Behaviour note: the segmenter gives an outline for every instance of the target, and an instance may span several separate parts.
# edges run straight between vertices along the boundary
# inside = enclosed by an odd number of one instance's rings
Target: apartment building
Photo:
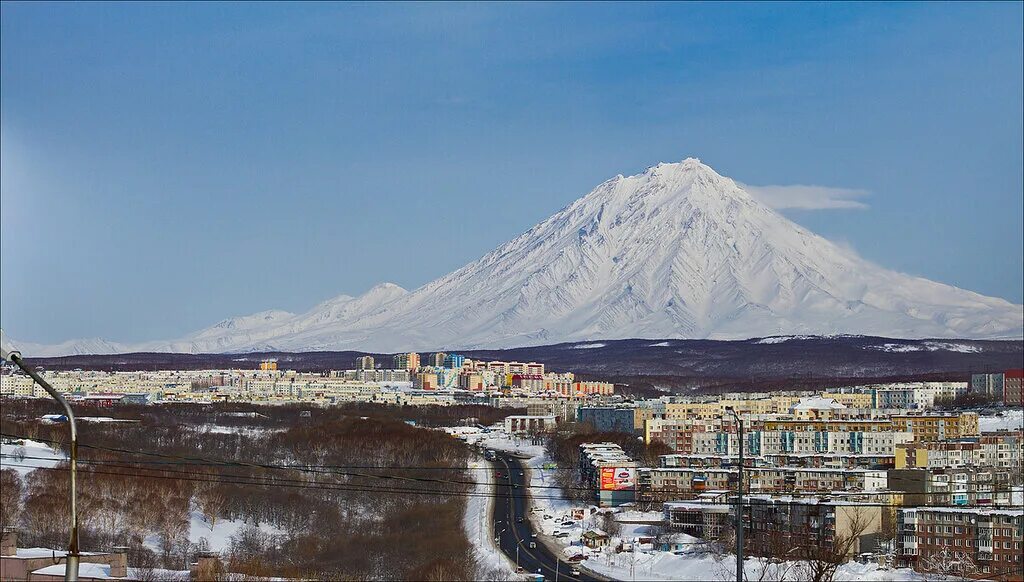
[[[1003,401],[1005,394],[1005,372],[998,372],[996,373],[976,373],[971,375],[970,382],[970,388],[973,393],[984,395],[998,401]]]
[[[873,386],[869,388],[873,398],[872,407],[882,409],[914,409],[919,410],[935,408],[936,402],[951,401],[957,397],[967,393],[969,389],[967,382],[918,382],[914,383],[903,383]]]
[[[44,390],[35,384],[31,377],[21,374],[4,374],[0,376],[0,396],[35,397],[41,397],[47,394]]]
[[[578,469],[582,482],[587,483],[595,490],[595,502],[602,507],[611,507],[636,501],[638,471],[637,464],[616,443],[581,443]]]
[[[676,501],[664,503],[662,507],[663,520],[669,529],[675,532],[680,532],[708,541],[721,539],[725,530],[729,529],[734,527],[733,522],[734,509],[728,504],[726,492],[708,492],[706,496],[693,501]]]
[[[1024,454],[1024,434],[1020,431],[1000,431],[985,433],[977,438],[940,441],[915,441],[898,445],[896,451],[896,468],[954,468],[966,466],[995,467],[1020,471]]]
[[[814,498],[797,498],[786,496],[752,495],[745,500],[744,523],[745,550],[748,555],[778,557],[787,552],[800,551],[800,555],[812,556],[821,548],[827,548],[845,539],[853,538],[853,543],[846,549],[848,558],[865,551],[874,551],[882,526],[882,508],[876,503]],[[722,537],[726,530],[734,527],[732,515],[734,510],[727,501],[725,494],[708,494],[702,500],[666,502],[663,506],[663,519],[668,528],[707,540],[714,540]]]
[[[1013,369],[1005,372],[1004,377],[1004,404],[1017,407],[1024,406],[1024,395],[1022,395],[1022,382],[1024,382],[1024,369]]]
[[[749,499],[749,519],[746,523],[745,548],[752,555],[776,557],[787,550],[798,548],[802,555],[815,555],[818,548],[837,549],[835,545],[846,539],[853,538],[849,548],[845,548],[848,559],[862,552],[875,551],[882,526],[882,508],[877,503],[824,499],[762,496],[754,495]]]
[[[874,404],[873,395],[869,392],[822,392],[821,397],[833,400],[849,408],[866,409],[873,408]]]
[[[915,441],[936,441],[980,436],[977,413],[966,412],[961,414],[951,413],[942,414],[936,413],[927,414],[923,413],[917,414],[913,413],[894,415],[890,417],[892,424],[896,430],[913,432]]]
[[[508,434],[519,435],[527,435],[538,434],[553,431],[558,422],[558,418],[553,415],[538,416],[520,415],[513,415],[505,418],[504,423],[505,430]]]
[[[1024,512],[1020,509],[961,508],[942,507],[918,507],[899,510],[897,539],[899,567],[913,567],[916,571],[988,580],[1022,580],[1022,571]]]
[[[649,413],[651,409],[646,409],[619,407],[582,407],[578,409],[577,422],[590,424],[597,432],[615,432],[632,433],[636,432],[638,415],[642,418],[645,413]],[[643,425],[641,420],[641,431]]]
[[[767,420],[762,423],[765,429],[746,430],[744,437],[744,451],[752,456],[803,454],[864,454],[882,456],[894,456],[896,445],[913,440],[913,434],[905,431],[893,431],[891,424],[883,421],[783,421]],[[739,441],[735,427],[720,421],[651,419],[645,422],[645,438],[648,443],[659,439],[677,453],[703,455],[738,455]]]
[[[888,471],[888,480],[893,490],[901,493],[905,504],[948,506],[1011,506],[1014,502],[1013,491],[1024,492],[1019,473],[1002,469],[964,466],[957,468],[934,468],[896,469]]]
[[[805,468],[851,469],[895,469],[895,457],[888,455],[866,454],[814,454],[788,454],[749,456],[744,456],[744,467],[782,467]],[[739,458],[735,455],[717,455],[671,454],[659,456],[659,467],[687,467],[706,468],[735,467]]]
[[[886,489],[888,481],[886,470],[777,467],[752,467],[744,469],[744,490],[753,493],[821,492],[825,494],[839,491],[878,492]],[[661,467],[657,468],[639,468],[638,473],[638,497],[641,501],[658,502],[691,499],[695,496],[710,490],[736,490],[738,471],[735,467],[709,468],[685,467]]]
[[[416,371],[420,366],[420,357],[418,353],[413,352],[409,353],[397,354],[394,358],[393,367],[396,369],[404,369],[410,371]]]

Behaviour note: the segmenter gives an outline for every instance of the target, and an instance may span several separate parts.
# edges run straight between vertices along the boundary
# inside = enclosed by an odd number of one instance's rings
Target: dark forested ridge
[[[748,384],[756,389],[761,382],[767,387],[810,380],[875,379],[963,379],[972,371],[996,371],[1024,367],[1024,343],[1020,340],[908,340],[863,336],[809,337],[800,336],[732,341],[698,340],[606,340],[498,350],[462,350],[458,352],[475,359],[533,361],[544,363],[550,369],[603,377],[614,377],[623,382],[643,382],[665,386]],[[367,353],[349,351],[341,352],[266,352],[239,354],[185,354],[143,353],[31,359],[34,364],[53,369],[79,368],[123,371],[169,369],[255,368],[263,358],[278,358],[282,369],[313,371],[351,368],[356,358]],[[392,354],[372,354],[385,367],[390,365]]]

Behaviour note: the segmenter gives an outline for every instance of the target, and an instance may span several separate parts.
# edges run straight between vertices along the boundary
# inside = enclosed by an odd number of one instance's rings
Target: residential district
[[[232,402],[336,404],[358,402],[413,406],[473,403],[526,410],[506,417],[500,426],[453,428],[452,434],[478,444],[492,461],[496,441],[539,444],[565,422],[589,425],[595,433],[628,434],[647,445],[660,443],[665,455],[633,459],[618,443],[598,441],[579,444],[574,482],[588,488],[590,512],[633,512],[678,537],[616,536],[598,527],[538,528],[561,546],[558,550],[592,573],[614,578],[619,571],[597,568],[587,555],[638,547],[677,554],[695,539],[710,543],[726,539],[736,527],[736,506],[741,506],[746,555],[778,556],[779,548],[816,547],[838,551],[843,561],[870,561],[880,566],[975,579],[1022,580],[1023,480],[1024,437],[1020,423],[1022,370],[967,375],[960,381],[894,383],[845,387],[820,391],[625,398],[608,382],[582,380],[569,373],[552,372],[537,362],[474,361],[456,354],[396,355],[390,368],[379,367],[370,356],[359,358],[352,369],[317,374],[279,370],[275,361],[262,361],[257,369],[146,372],[44,371],[45,379],[79,403],[91,405]],[[45,397],[28,377],[7,371],[0,382],[0,394],[7,397]],[[543,478],[548,459],[542,449],[531,466]],[[955,405],[971,399],[986,403],[981,422],[978,411]],[[10,545],[3,560],[15,560],[18,550]]]

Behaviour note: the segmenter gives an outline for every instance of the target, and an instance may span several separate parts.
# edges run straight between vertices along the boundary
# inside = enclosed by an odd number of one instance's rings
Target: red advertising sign
[[[626,490],[635,488],[636,478],[636,473],[635,468],[626,468],[604,467],[601,468],[600,483],[601,490]]]

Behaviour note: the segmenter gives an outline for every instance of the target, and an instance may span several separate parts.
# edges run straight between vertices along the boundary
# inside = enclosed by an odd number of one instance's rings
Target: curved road
[[[498,538],[499,546],[512,562],[524,568],[526,573],[539,574],[543,575],[545,580],[556,581],[592,581],[599,580],[583,572],[574,576],[571,572],[576,566],[560,560],[539,540],[533,536],[534,532],[528,515],[529,505],[529,495],[523,463],[518,459],[502,452],[497,452],[496,461],[492,463],[496,472],[495,479],[496,495],[494,499],[494,530]],[[502,474],[499,479],[497,473]]]

